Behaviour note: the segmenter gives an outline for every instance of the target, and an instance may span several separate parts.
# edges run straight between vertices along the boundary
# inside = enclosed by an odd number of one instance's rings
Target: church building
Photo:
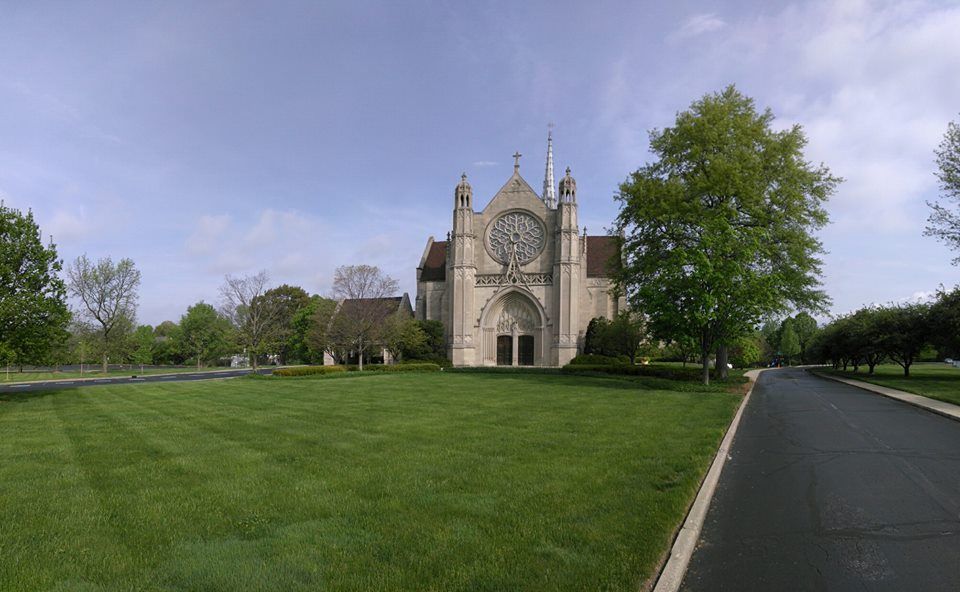
[[[595,317],[611,318],[626,307],[624,300],[611,297],[610,269],[616,262],[616,244],[613,236],[589,236],[578,225],[577,187],[568,167],[557,189],[554,183],[552,133],[547,140],[546,172],[541,196],[520,176],[519,153],[514,154],[513,174],[480,212],[474,210],[474,193],[464,174],[454,190],[452,228],[444,242],[429,237],[417,271],[416,319],[441,321],[445,328],[448,356],[455,366],[563,366],[579,353],[588,323]]]

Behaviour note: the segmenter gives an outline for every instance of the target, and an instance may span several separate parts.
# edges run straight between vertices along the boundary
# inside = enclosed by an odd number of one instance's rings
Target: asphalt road
[[[691,591],[909,591],[960,591],[960,423],[866,391],[810,375],[801,370],[785,369],[761,373],[743,417],[681,589]]]
[[[132,371],[131,376],[115,377],[108,377],[96,379],[87,379],[40,381],[28,383],[5,385],[0,385],[0,394],[15,393],[25,393],[107,385],[165,382],[176,382],[232,378],[242,376],[250,373],[251,369],[238,369],[233,370],[189,372],[161,375],[152,375],[134,376],[136,372]],[[272,372],[273,367],[257,369],[260,374],[268,374]]]

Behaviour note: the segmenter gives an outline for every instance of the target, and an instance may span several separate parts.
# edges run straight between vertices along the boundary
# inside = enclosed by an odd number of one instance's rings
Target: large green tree
[[[182,351],[186,357],[194,357],[198,370],[206,362],[215,361],[228,350],[231,344],[231,334],[232,328],[228,320],[221,316],[213,306],[202,301],[186,309],[186,313],[181,317],[179,325],[180,329],[179,336]]]
[[[800,342],[792,322],[789,319],[784,322],[780,338],[780,352],[784,357],[787,365],[791,364],[801,352]]]
[[[153,364],[154,356],[154,348],[156,341],[153,327],[149,325],[140,325],[136,329],[131,337],[130,361],[140,366],[142,373],[145,365]]]
[[[51,242],[43,243],[39,228],[30,211],[25,214],[0,203],[0,348],[7,363],[42,363],[56,345],[67,341],[66,327],[70,317],[66,302],[66,287],[57,274],[62,269],[55,245]]]
[[[936,151],[937,176],[943,196],[947,200],[957,203],[953,206],[948,206],[938,202],[934,203],[928,202],[928,206],[932,209],[928,219],[928,225],[925,231],[925,235],[937,237],[955,251],[960,251],[960,214],[955,210],[960,203],[960,125],[956,122],[949,122],[947,130],[941,143]],[[955,265],[960,264],[960,255],[952,261]]]
[[[416,320],[406,314],[397,312],[389,316],[384,324],[383,335],[383,342],[384,346],[395,360],[401,361],[415,357],[415,353],[423,350],[426,346],[428,337]]]
[[[943,357],[960,358],[960,287],[956,287],[948,292],[942,288],[938,291],[937,301],[931,307],[930,314],[932,333],[932,340]]]
[[[184,358],[181,349],[181,331],[179,326],[172,321],[166,320],[158,324],[154,329],[155,342],[154,345],[154,357],[155,363],[164,365],[177,364],[183,362]]]
[[[880,334],[879,340],[885,355],[903,368],[904,377],[909,377],[912,364],[916,361],[923,349],[930,344],[932,331],[929,305],[921,303],[911,303],[884,307],[877,310],[877,322]]]
[[[803,363],[809,363],[807,351],[812,341],[818,330],[818,325],[816,320],[809,313],[802,311],[791,319],[794,330],[797,336],[800,348],[800,358]]]
[[[267,309],[273,311],[267,329],[267,342],[265,349],[268,353],[278,356],[279,363],[286,364],[292,355],[296,346],[295,337],[296,328],[294,323],[298,313],[310,304],[311,300],[307,292],[300,287],[285,284],[268,290],[260,298]],[[258,300],[254,302],[254,306],[258,306],[262,303]]]
[[[292,355],[301,361],[317,364],[323,364],[324,354],[329,348],[328,331],[332,317],[337,307],[336,301],[317,295],[313,295],[308,304],[297,312],[293,321],[293,334],[291,338],[291,347]]]
[[[803,156],[806,138],[798,125],[778,132],[772,128],[773,116],[769,110],[758,112],[753,101],[731,86],[719,93],[705,96],[677,115],[674,126],[650,132],[651,150],[657,159],[634,172],[620,187],[621,210],[616,222],[624,261],[617,279],[632,306],[646,315],[653,336],[666,341],[689,336],[699,344],[704,383],[709,381],[709,354],[718,346],[732,344],[738,337],[750,333],[763,317],[794,308],[820,310],[828,300],[819,285],[822,246],[813,233],[829,221],[823,205],[841,181],[824,166],[811,166]]]

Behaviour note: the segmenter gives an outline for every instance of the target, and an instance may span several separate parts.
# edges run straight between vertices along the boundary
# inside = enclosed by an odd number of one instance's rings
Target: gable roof
[[[507,200],[514,208],[527,209],[540,212],[546,210],[546,206],[540,197],[520,174],[516,169],[511,176],[501,188],[497,192],[484,208],[483,212],[487,212],[502,200]]]
[[[446,256],[448,241],[433,241],[431,244],[422,264],[422,271],[420,277],[420,281],[445,281]]]
[[[339,314],[343,313],[350,314],[361,312],[385,319],[390,315],[398,312],[405,313],[411,317],[413,316],[411,304],[408,296],[405,292],[403,296],[376,298],[346,299],[342,300],[335,313]]]
[[[615,269],[619,262],[617,258],[618,252],[615,236],[587,236],[587,277],[607,278],[612,276]]]

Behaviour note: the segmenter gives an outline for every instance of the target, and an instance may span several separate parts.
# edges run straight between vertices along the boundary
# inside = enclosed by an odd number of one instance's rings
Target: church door
[[[532,366],[534,363],[534,337],[531,335],[522,335],[518,337],[518,365],[525,366]]]
[[[513,364],[513,337],[510,335],[501,335],[497,337],[497,365],[510,366]]]

